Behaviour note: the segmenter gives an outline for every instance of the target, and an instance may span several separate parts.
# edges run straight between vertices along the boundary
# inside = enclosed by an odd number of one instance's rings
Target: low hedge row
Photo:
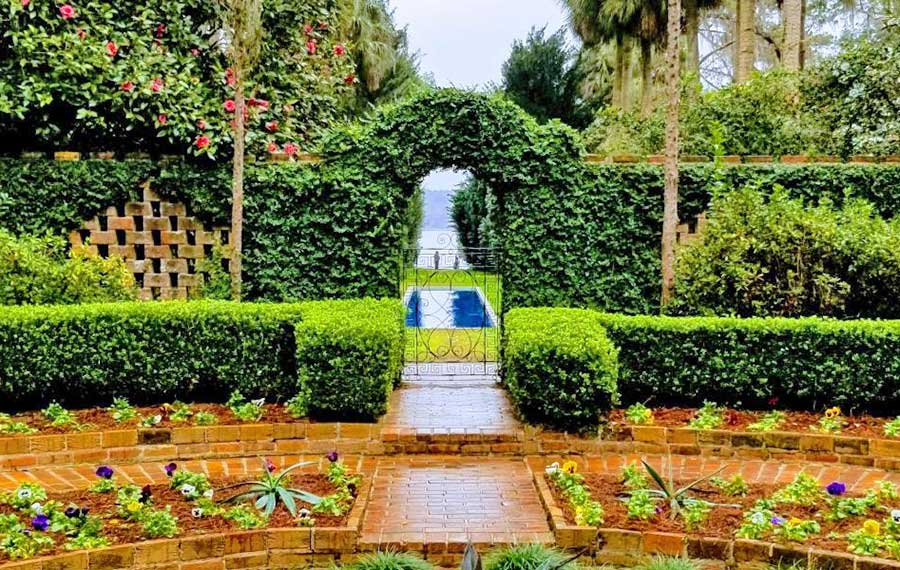
[[[506,317],[504,374],[524,418],[559,428],[589,427],[597,414],[609,409],[610,400],[593,399],[595,387],[609,382],[606,370],[586,367],[594,345],[611,343],[618,351],[618,389],[623,405],[649,401],[659,405],[699,406],[705,401],[746,408],[771,409],[776,398],[778,408],[813,411],[837,405],[847,412],[895,414],[900,407],[900,321],[841,321],[812,318],[788,319],[749,319],[706,317],[627,316],[572,309],[514,309]]]
[[[390,385],[399,374],[402,351],[402,309],[396,301],[360,300],[356,301],[285,304],[236,304],[228,302],[179,303],[127,303],[68,306],[29,306],[0,308],[0,401],[5,410],[36,409],[54,400],[69,407],[106,405],[116,396],[128,397],[134,404],[156,404],[176,399],[215,402],[226,400],[234,389],[249,397],[281,402],[304,390],[309,396],[315,413],[346,417],[372,417],[385,411]]]
[[[562,429],[580,431],[595,429],[601,413],[611,408],[618,400],[616,351],[594,314],[590,310],[534,308],[511,310],[504,320],[504,342],[503,377],[522,417],[530,423],[548,425]]]

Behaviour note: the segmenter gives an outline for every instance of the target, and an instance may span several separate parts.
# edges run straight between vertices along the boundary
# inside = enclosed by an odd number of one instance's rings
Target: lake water
[[[426,289],[422,290],[414,290],[408,295],[406,325],[410,327],[416,327],[434,329],[469,328],[488,328],[496,326],[491,311],[486,306],[482,296],[477,289],[442,290],[438,289]]]

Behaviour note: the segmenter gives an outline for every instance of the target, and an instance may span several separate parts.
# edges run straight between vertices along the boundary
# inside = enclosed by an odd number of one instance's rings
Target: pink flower
[[[355,75],[351,73],[351,74],[347,75],[344,79],[345,84],[350,85],[354,84],[356,80]]]
[[[275,133],[278,130],[279,124],[277,120],[273,120],[265,123],[265,127],[267,131]]]
[[[159,92],[163,89],[164,85],[163,80],[159,78],[157,78],[152,81],[151,86],[151,90],[154,92]]]
[[[65,4],[61,6],[60,5],[59,10],[60,15],[64,20],[68,20],[74,18],[76,14],[75,10],[70,4]]]
[[[161,125],[165,125],[167,122],[167,115],[165,114],[160,114],[157,119],[157,122]]]
[[[119,49],[115,42],[109,41],[106,45],[106,51],[109,56],[114,58],[117,54]]]
[[[228,68],[225,73],[225,81],[226,85],[230,86],[234,85],[235,81],[234,72],[232,68]]]
[[[76,31],[77,36],[80,40],[84,40],[87,34],[85,30],[80,28]]]
[[[21,3],[22,7],[27,7],[30,3],[31,0],[21,0]]]
[[[249,106],[256,107],[264,110],[268,110],[269,106],[269,101],[261,99],[251,98],[248,101]]]
[[[306,45],[307,50],[308,54],[313,55],[316,53],[317,49],[317,45],[315,41],[313,40],[309,40]]]
[[[201,120],[198,120],[196,124],[197,128],[202,130],[206,129],[206,123],[204,120],[200,119]]]
[[[224,102],[224,108],[226,112],[232,113],[236,110],[236,105],[234,101],[229,99]]]
[[[297,146],[295,144],[291,143],[286,143],[284,146],[284,151],[288,156],[292,156],[296,154],[298,150]]]
[[[278,145],[274,142],[270,142],[268,145],[267,149],[269,153],[276,153],[278,150]]]
[[[204,135],[200,135],[202,136],[198,136],[195,142],[195,146],[199,149],[204,149],[208,147],[210,143],[210,139]]]
[[[157,27],[155,33],[157,38],[161,38],[166,33],[167,29],[166,25],[161,23]]]
[[[334,47],[334,54],[337,56],[341,56],[345,55],[346,51],[346,48],[342,45],[337,45],[335,46]]]
[[[305,24],[304,27],[304,33],[307,35],[311,34],[313,32],[313,28],[312,25],[308,24]]]
[[[197,57],[200,55],[200,50],[197,48],[192,48],[191,51],[192,56]]]
[[[135,86],[133,82],[131,81],[125,81],[125,82],[121,84],[121,90],[125,92],[130,92],[134,90]]]

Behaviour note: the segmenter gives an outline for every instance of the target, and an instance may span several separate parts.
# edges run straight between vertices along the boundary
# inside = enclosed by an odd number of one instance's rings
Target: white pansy
[[[196,491],[196,487],[192,485],[188,484],[184,484],[181,488],[181,493],[185,496],[189,496],[193,495]]]
[[[303,508],[298,511],[298,517],[301,519],[305,519],[310,517],[311,513],[311,511],[305,508]]]
[[[34,513],[39,515],[44,513],[44,508],[42,504],[38,502],[36,502],[31,505],[31,509]]]
[[[251,403],[258,407],[262,407],[265,403],[265,398],[259,398],[261,399],[252,400]]]
[[[212,489],[208,489],[203,493],[203,497],[207,498],[208,499],[212,499],[214,495],[214,490]]]
[[[760,525],[765,524],[766,520],[764,513],[760,512],[755,512],[750,519],[751,523],[756,525]]]
[[[20,499],[26,499],[31,497],[32,495],[32,491],[27,488],[23,488],[18,490],[17,497]]]
[[[560,464],[557,462],[555,462],[545,468],[545,472],[548,474],[553,474],[559,472],[560,468]]]
[[[196,507],[192,509],[191,513],[194,518],[202,518],[204,513],[202,508]]]
[[[899,523],[900,523],[900,509],[896,509],[891,511],[891,516],[894,522]]]

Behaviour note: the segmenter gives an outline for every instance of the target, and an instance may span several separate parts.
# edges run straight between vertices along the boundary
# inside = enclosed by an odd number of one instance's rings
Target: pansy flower
[[[778,516],[775,516],[770,519],[771,524],[775,526],[780,526],[784,524],[786,520],[782,517]]]
[[[330,451],[326,456],[326,457],[330,462],[334,463],[338,461],[339,457],[339,455],[337,451]]]
[[[45,531],[49,528],[50,522],[49,518],[43,514],[39,514],[33,518],[31,522],[31,525],[33,529],[41,532]]]
[[[108,479],[106,480],[113,478],[114,472],[112,468],[106,465],[103,465],[98,467],[95,473],[99,477],[103,479]]]
[[[835,481],[829,484],[826,488],[826,490],[829,495],[837,497],[845,494],[846,490],[846,485],[840,482]]]
[[[173,462],[171,462],[165,466],[164,469],[166,473],[167,477],[172,477],[175,472],[177,469],[177,464]]]

